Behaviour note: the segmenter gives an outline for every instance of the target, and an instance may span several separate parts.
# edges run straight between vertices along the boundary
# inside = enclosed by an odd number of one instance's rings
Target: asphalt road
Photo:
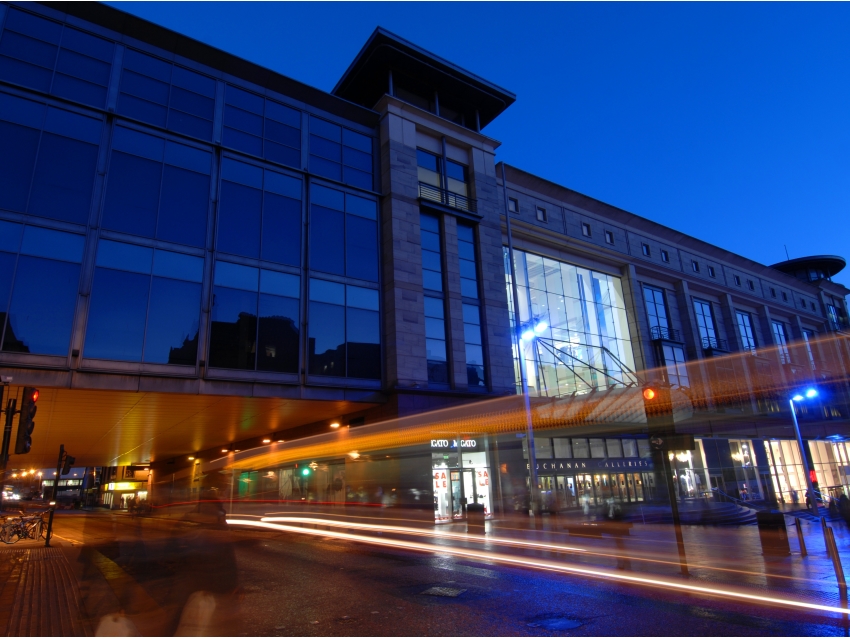
[[[518,568],[436,554],[386,549],[348,541],[272,531],[214,529],[192,524],[105,514],[57,517],[58,538],[75,557],[86,610],[92,618],[123,608],[142,634],[173,635],[185,602],[197,589],[215,592],[218,604],[212,632],[221,635],[274,636],[563,636],[763,636],[848,636],[843,621],[830,615],[686,595],[674,591],[640,587],[549,572]],[[422,594],[435,587],[444,595]]]

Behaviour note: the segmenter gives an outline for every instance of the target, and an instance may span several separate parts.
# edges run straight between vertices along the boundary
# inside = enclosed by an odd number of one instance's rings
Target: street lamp
[[[794,427],[798,445],[800,449],[801,458],[808,488],[808,494],[811,498],[811,503],[810,507],[812,512],[815,516],[819,516],[819,512],[817,506],[817,501],[805,450],[796,414],[795,401],[799,402],[817,397],[818,394],[816,389],[811,388],[801,393],[797,393],[789,400]]]

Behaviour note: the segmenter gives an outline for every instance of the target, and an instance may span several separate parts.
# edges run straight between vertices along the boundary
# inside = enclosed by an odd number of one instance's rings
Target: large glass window
[[[300,276],[219,261],[215,265],[213,305],[211,319],[209,366],[219,368],[270,371],[292,373],[298,373],[300,323],[299,316]]]
[[[461,293],[463,297],[478,298],[478,289],[477,272],[474,239],[474,229],[470,226],[459,223],[457,227],[461,286]]]
[[[0,93],[0,167],[0,208],[81,224],[87,224],[90,208],[102,122],[98,119],[92,118],[9,95]]]
[[[445,327],[444,301],[440,298],[426,296],[424,297],[425,319],[426,353],[428,372],[428,381],[434,383],[449,384]]]
[[[103,219],[103,228],[198,247],[205,247],[210,195],[210,180],[212,153],[119,126],[114,129],[111,159],[107,180]]]
[[[0,42],[0,79],[57,96],[100,108],[105,107],[107,90],[114,48],[113,43],[61,24],[14,9],[9,8]]]
[[[643,288],[648,320],[651,333],[653,338],[666,337],[668,333],[669,326],[665,298],[663,290],[652,286],[644,285]]]
[[[324,120],[310,116],[310,170],[318,175],[368,190],[373,189],[372,166],[372,140],[368,137]]]
[[[756,343],[750,314],[742,311],[736,311],[736,317],[739,333],[742,343],[743,348],[745,351],[749,351],[755,354],[756,350]]]
[[[667,378],[668,383],[682,387],[690,387],[687,368],[685,364],[685,355],[683,347],[665,343],[662,347]]]
[[[85,241],[85,236],[0,221],[0,326],[3,351],[67,356],[68,352],[79,284],[80,271]]]
[[[228,84],[225,94],[223,144],[231,148],[267,159],[274,162],[300,168],[301,164],[301,112],[273,101],[235,87]]]
[[[775,343],[780,361],[783,364],[787,364],[791,362],[789,350],[787,344],[785,326],[782,322],[776,321],[772,321],[772,330]]]
[[[804,330],[802,332],[803,341],[806,349],[808,360],[813,371],[817,368],[817,363],[813,348],[812,341],[815,339],[816,335],[814,331]]]
[[[470,387],[482,388],[486,386],[486,378],[484,364],[480,310],[478,306],[470,304],[463,304],[462,308],[464,324],[464,335],[468,383]]]
[[[179,133],[210,141],[212,137],[215,97],[215,81],[211,78],[160,59],[128,48],[124,53],[117,110],[120,114]]]
[[[203,258],[106,240],[99,240],[83,355],[88,358],[195,366],[197,355]]]
[[[420,225],[423,277],[423,286],[426,291],[443,292],[442,269],[442,259],[440,222],[437,217],[425,214],[420,214]]]
[[[694,299],[694,307],[700,338],[703,348],[717,348],[717,339],[711,306],[710,302]]]
[[[585,392],[621,383],[629,383],[625,370],[634,368],[628,325],[619,278],[515,249],[514,254],[520,310],[520,333],[529,336],[520,340],[519,347],[530,385],[539,393],[551,396]],[[510,267],[506,249],[505,261],[507,292],[511,298]],[[516,321],[511,311],[511,323]]]
[[[374,201],[318,185],[311,185],[310,269],[370,281],[378,282],[377,209]]]
[[[302,180],[225,157],[222,162],[222,176],[217,237],[217,249],[222,252],[296,266],[300,266],[301,244],[301,210]]]
[[[381,375],[379,305],[377,290],[364,288],[311,278],[309,297],[309,372],[314,375],[375,379],[380,379]]]

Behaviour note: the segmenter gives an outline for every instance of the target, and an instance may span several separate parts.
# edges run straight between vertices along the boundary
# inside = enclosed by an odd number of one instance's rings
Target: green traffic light
[[[305,467],[302,471],[302,475],[304,476],[308,476],[309,475],[311,471],[309,467]]]

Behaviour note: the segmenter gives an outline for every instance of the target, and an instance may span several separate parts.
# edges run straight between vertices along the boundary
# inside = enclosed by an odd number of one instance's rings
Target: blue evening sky
[[[785,259],[785,244],[792,258],[815,254],[836,254],[850,259],[850,50],[850,5],[843,3],[716,3],[712,4],[520,3],[111,3],[117,7],[329,92],[374,29],[379,25],[517,94],[517,102],[483,131],[502,143],[497,159],[768,265]],[[850,286],[850,267],[835,279]]]

